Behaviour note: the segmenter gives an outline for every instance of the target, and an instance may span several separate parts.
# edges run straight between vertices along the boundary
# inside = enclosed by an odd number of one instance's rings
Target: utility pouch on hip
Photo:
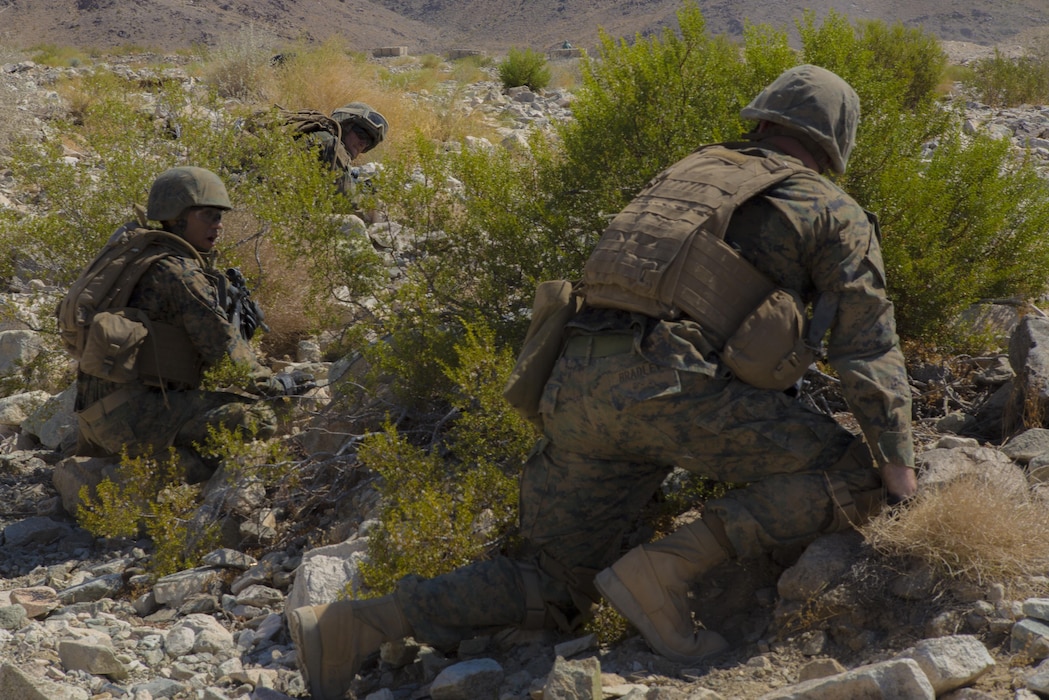
[[[148,335],[147,327],[143,322],[143,315],[138,309],[126,308],[113,312],[103,312],[95,314],[88,332],[83,354],[80,360],[80,369],[87,374],[113,382],[126,383],[138,378],[137,360]]]
[[[564,280],[554,280],[540,283],[537,288],[533,306],[531,322],[526,335],[524,344],[508,381],[503,390],[503,397],[524,417],[542,430],[542,419],[538,408],[543,389],[563,349],[565,325],[577,314],[583,303],[583,297],[571,282]]]
[[[758,388],[784,390],[797,382],[816,358],[816,354],[806,343],[806,323],[805,304],[794,291],[780,288],[772,291],[742,322],[726,342],[721,355],[722,361],[741,380]]]

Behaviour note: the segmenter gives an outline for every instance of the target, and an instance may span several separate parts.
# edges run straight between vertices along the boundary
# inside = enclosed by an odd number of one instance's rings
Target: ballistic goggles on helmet
[[[362,152],[367,152],[383,141],[389,128],[389,124],[383,115],[364,103],[354,102],[337,109],[331,114],[332,118],[342,124],[344,130],[352,130],[366,145]]]

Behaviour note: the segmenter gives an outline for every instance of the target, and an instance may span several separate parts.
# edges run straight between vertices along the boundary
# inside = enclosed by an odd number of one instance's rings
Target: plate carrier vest
[[[732,214],[743,202],[793,175],[819,177],[810,169],[773,156],[753,156],[716,145],[702,148],[660,173],[610,222],[585,265],[582,280],[587,305],[644,313],[666,321],[686,316],[699,323],[720,348],[742,322],[777,287],[723,240]]]

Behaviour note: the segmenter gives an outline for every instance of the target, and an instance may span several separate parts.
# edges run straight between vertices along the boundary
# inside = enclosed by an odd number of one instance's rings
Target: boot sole
[[[596,588],[614,608],[637,628],[649,645],[658,653],[672,661],[683,664],[694,663],[718,653],[728,647],[727,641],[721,647],[699,655],[688,655],[679,653],[666,645],[648,618],[640,604],[611,568],[606,568],[596,575],[594,581]]]
[[[321,642],[318,621],[312,608],[306,607],[294,610],[287,614],[287,620],[288,628],[297,652],[297,664],[306,686],[310,689],[312,700],[326,700],[319,685],[321,674],[320,662],[321,654]],[[305,653],[308,646],[314,653],[310,654]],[[314,658],[316,662],[311,665],[307,659]]]

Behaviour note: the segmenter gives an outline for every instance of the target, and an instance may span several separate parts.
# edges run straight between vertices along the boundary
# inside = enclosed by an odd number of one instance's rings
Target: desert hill
[[[247,34],[255,42],[278,44],[296,40],[322,41],[336,34],[363,52],[379,46],[406,46],[412,54],[439,53],[455,47],[500,52],[514,46],[546,50],[568,41],[583,48],[596,45],[599,27],[616,37],[655,32],[674,24],[680,0],[353,0],[29,0],[0,0],[0,45],[17,48],[51,44],[103,50],[132,45],[170,50],[198,45],[217,46]],[[1026,29],[1049,26],[1049,17],[1044,0],[873,0],[861,3],[836,0],[772,3],[762,0],[698,0],[712,33],[738,35],[747,22],[768,24],[788,31],[806,8],[822,18],[831,9],[854,19],[877,19],[922,27],[941,39],[992,45],[1010,42]]]

